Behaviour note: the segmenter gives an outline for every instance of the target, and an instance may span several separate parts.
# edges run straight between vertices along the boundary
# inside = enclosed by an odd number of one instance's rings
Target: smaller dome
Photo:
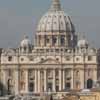
[[[77,46],[82,48],[87,47],[88,47],[89,44],[87,43],[89,42],[84,39],[80,39],[82,40],[79,40]]]
[[[28,37],[29,36],[24,36],[24,38],[21,42],[20,46],[23,47],[30,47],[31,46],[31,42]]]

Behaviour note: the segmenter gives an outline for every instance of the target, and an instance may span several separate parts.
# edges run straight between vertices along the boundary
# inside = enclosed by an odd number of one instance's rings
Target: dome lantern
[[[60,11],[61,9],[61,5],[59,0],[52,0],[52,4],[50,10],[51,11]]]

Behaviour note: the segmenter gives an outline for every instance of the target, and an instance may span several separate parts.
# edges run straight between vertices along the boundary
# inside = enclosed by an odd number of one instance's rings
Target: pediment
[[[44,60],[40,62],[38,63],[40,64],[60,64],[60,62],[54,59],[49,58]]]

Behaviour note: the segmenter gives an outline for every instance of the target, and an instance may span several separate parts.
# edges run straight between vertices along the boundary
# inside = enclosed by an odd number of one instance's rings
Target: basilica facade
[[[28,36],[25,35],[19,46],[15,48],[2,49],[1,55],[0,66],[0,93],[4,95],[11,94],[16,94],[14,95],[21,94],[32,93],[37,94],[43,92],[51,92],[55,93],[57,92],[66,91],[70,89],[82,89],[86,88],[90,89],[96,86],[98,79],[98,72],[99,74],[98,65],[98,58],[97,60],[98,54],[97,49],[95,48],[90,47],[88,41],[84,39],[78,39],[78,36],[76,32],[75,34],[75,28],[70,17],[65,13],[61,7],[60,1],[58,0],[52,0],[52,4],[50,8],[46,14],[41,18],[37,27],[37,31],[35,35],[35,42],[33,45],[31,42],[28,37]]]

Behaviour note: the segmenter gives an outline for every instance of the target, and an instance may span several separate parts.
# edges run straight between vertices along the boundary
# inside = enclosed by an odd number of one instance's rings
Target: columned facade
[[[88,41],[85,39],[80,39],[78,42],[77,37],[78,37],[75,32],[75,28],[72,22],[70,17],[66,14],[65,13],[61,7],[60,2],[59,0],[52,0],[52,4],[50,9],[49,10],[41,19],[37,27],[35,38],[36,43],[33,45],[27,36],[24,36],[24,38],[21,42],[17,49],[15,48],[3,49],[1,54],[0,57],[0,70],[1,82],[3,89],[3,94],[16,94],[14,95],[21,94],[25,94],[32,93],[39,94],[45,92],[50,92],[54,93],[59,92],[65,92],[69,90],[70,89],[78,89],[78,90],[86,88],[90,89],[96,86],[98,69],[98,61],[97,56],[98,58],[97,49],[95,48],[91,48],[89,45]]]

